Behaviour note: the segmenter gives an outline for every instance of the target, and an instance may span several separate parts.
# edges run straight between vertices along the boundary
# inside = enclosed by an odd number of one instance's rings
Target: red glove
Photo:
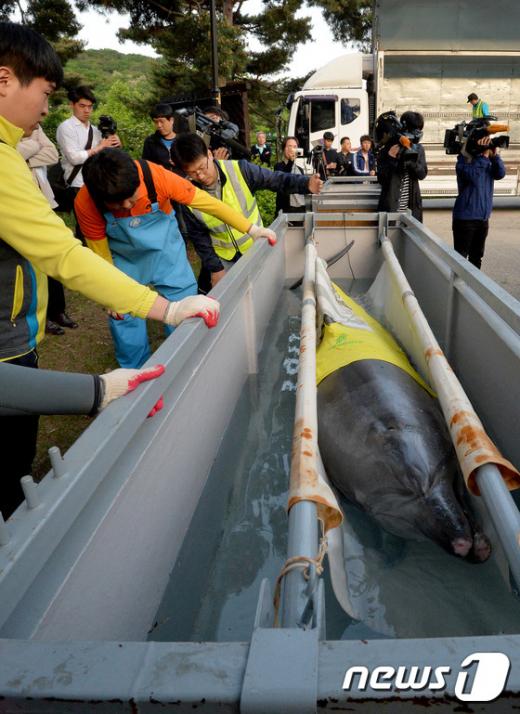
[[[179,325],[183,320],[194,317],[201,317],[208,328],[214,327],[218,323],[220,308],[218,301],[211,297],[200,295],[187,297],[177,302],[170,302],[166,310],[163,320],[166,324],[173,326]]]
[[[248,231],[249,235],[256,241],[258,239],[263,237],[267,239],[270,246],[274,246],[277,242],[276,233],[270,229],[265,227],[252,224]]]
[[[149,418],[155,415],[158,411],[162,410],[162,409],[164,405],[164,400],[162,395],[147,416]]]
[[[112,401],[134,390],[142,383],[161,376],[165,370],[164,365],[157,365],[153,367],[142,369],[117,369],[104,375],[100,375],[104,388],[104,395],[99,410],[103,409]],[[161,397],[148,416],[151,416],[162,408],[163,404],[163,398]]]

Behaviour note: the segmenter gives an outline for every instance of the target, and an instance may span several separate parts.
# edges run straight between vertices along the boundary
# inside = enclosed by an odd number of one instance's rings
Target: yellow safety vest
[[[346,306],[352,310],[353,316],[352,324],[348,326],[335,322],[328,324],[324,324],[323,336],[316,355],[317,384],[335,371],[354,362],[368,359],[386,361],[404,370],[432,395],[433,393],[430,387],[412,367],[405,353],[386,329],[374,319],[354,300],[345,294],[337,285],[333,284],[337,296]]]
[[[479,99],[476,105],[473,106],[472,113],[472,117],[473,119],[485,117],[482,109],[482,105],[483,103],[481,99]]]
[[[256,225],[263,226],[256,200],[252,194],[243,176],[237,161],[217,161],[226,179],[223,186],[221,201],[243,215]],[[209,230],[213,247],[218,256],[225,260],[232,260],[237,252],[243,254],[253,246],[253,240],[248,234],[244,234],[228,225],[218,218],[190,207],[193,213]]]

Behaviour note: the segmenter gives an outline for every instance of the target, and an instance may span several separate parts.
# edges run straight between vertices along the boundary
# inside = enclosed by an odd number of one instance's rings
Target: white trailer
[[[424,141],[430,174],[421,187],[424,196],[448,196],[457,194],[454,173],[455,157],[445,155],[443,145],[445,130],[464,120],[471,119],[471,107],[465,103],[469,93],[474,92],[489,104],[492,115],[510,124],[511,148],[502,154],[508,171],[506,177],[495,185],[496,195],[518,196],[518,168],[520,160],[520,38],[515,30],[520,24],[520,5],[500,1],[492,6],[482,1],[452,0],[422,2],[420,8],[413,4],[391,0],[378,0],[375,5],[373,54],[350,53],[331,61],[312,75],[301,90],[292,97],[288,133],[298,137],[304,155],[319,141],[326,129],[335,134],[334,147],[339,149],[341,136],[349,136],[354,147],[358,147],[360,135],[371,132],[374,119],[384,111],[395,110],[398,115],[409,109],[421,112],[425,118]]]

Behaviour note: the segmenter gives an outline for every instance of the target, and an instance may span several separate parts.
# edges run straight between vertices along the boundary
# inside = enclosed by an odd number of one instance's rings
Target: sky
[[[306,15],[312,17],[312,33],[315,40],[299,46],[289,66],[288,72],[281,74],[289,76],[304,76],[310,71],[351,50],[348,46],[332,41],[329,29],[317,8],[310,8],[296,15]],[[110,48],[125,53],[135,53],[153,56],[153,51],[146,45],[139,45],[128,41],[124,43],[119,42],[116,35],[119,28],[126,26],[128,21],[126,16],[113,13],[106,18],[93,11],[78,14],[79,21],[84,26],[79,37],[86,42],[89,49],[97,49]],[[246,9],[253,14],[261,5],[261,0],[249,0]],[[251,48],[255,50],[255,45],[251,43]]]

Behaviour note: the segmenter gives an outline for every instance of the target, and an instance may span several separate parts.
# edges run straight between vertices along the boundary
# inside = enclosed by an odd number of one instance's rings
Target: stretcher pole
[[[473,493],[482,496],[507,558],[516,583],[520,586],[520,514],[503,477],[513,481],[515,470],[501,455],[486,433],[483,426],[457,377],[450,366],[426,319],[396,256],[391,242],[383,229],[379,235],[383,254],[393,280],[398,289],[405,309],[425,357],[429,372],[431,385],[436,392],[468,487]]]
[[[300,336],[299,368],[296,394],[295,415],[292,449],[290,480],[299,482],[308,476],[317,472],[317,415],[316,364],[316,313],[315,268],[317,255],[314,243],[312,226],[307,226],[307,236],[305,252],[305,268],[303,284],[302,318]],[[282,611],[282,627],[302,626],[302,617],[308,606],[315,574],[311,569],[311,581],[305,580],[304,569],[308,565],[303,558],[316,559],[318,551],[318,518],[316,502],[302,500],[291,506],[289,513],[288,536],[288,556],[287,563],[296,562],[301,558],[301,567],[296,566],[285,574],[283,584]]]

